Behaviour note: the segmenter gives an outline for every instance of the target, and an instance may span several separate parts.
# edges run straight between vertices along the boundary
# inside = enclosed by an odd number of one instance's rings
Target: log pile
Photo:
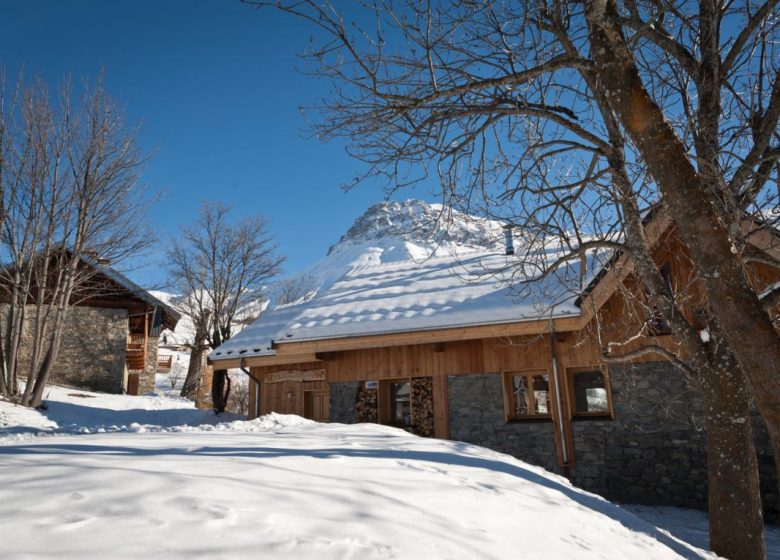
[[[377,390],[375,389],[366,389],[364,384],[358,392],[356,407],[356,418],[358,423],[378,423]]]
[[[432,377],[423,377],[421,378],[412,378],[411,383],[411,431],[417,435],[425,437],[432,437],[434,433],[433,390]]]

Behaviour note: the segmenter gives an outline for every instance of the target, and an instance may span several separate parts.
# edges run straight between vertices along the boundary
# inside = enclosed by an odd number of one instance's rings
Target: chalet
[[[569,476],[577,485],[618,501],[700,507],[706,504],[706,456],[701,401],[676,369],[657,355],[643,355],[625,363],[605,363],[605,342],[625,340],[623,351],[628,352],[650,342],[680,354],[677,343],[639,301],[644,291],[627,256],[613,256],[599,272],[592,262],[588,290],[569,291],[560,276],[579,277],[579,265],[559,270],[558,279],[530,285],[534,292],[509,287],[513,255],[505,254],[435,257],[420,263],[405,261],[351,269],[308,302],[275,308],[208,356],[214,367],[241,368],[250,375],[250,416],[272,412],[296,414],[322,422],[376,422],[400,427],[414,433],[486,446]],[[657,257],[676,287],[691,284],[692,269],[668,219],[661,212],[647,223],[647,234],[657,245]],[[764,497],[768,511],[776,511],[777,499],[770,445],[764,429],[758,425],[758,442]],[[752,246],[780,260],[780,245],[775,234],[755,226],[749,233]],[[780,270],[758,261],[751,270],[757,291],[780,279]]]
[[[85,255],[79,264],[89,272],[81,276],[88,278],[74,295],[73,306],[69,310],[60,350],[51,378],[52,382],[93,390],[114,393],[142,394],[154,390],[158,343],[161,332],[165,329],[173,330],[180,318],[179,313],[103,261]],[[20,357],[22,366],[29,357],[29,347],[23,335]]]

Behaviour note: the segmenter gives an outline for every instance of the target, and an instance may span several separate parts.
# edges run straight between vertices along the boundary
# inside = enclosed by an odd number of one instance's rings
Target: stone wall
[[[552,421],[506,422],[505,418],[501,378],[500,374],[473,374],[452,376],[448,376],[448,390],[450,433],[450,439],[479,445],[512,455],[550,470],[557,470]]]
[[[356,407],[359,393],[362,382],[329,383],[329,409],[330,421],[332,422],[349,424],[357,421],[356,414]]]
[[[701,400],[687,385],[683,377],[667,363],[655,362],[646,364],[611,366],[610,372],[615,419],[574,419],[572,425],[576,463],[570,474],[574,484],[616,501],[631,503],[658,504],[705,508],[707,491],[706,436],[703,426]],[[552,421],[505,421],[501,378],[499,374],[456,375],[448,377],[450,433],[452,439],[477,444],[507,453],[555,472],[561,472],[556,463]],[[770,519],[777,515],[778,503],[771,448],[765,429],[757,419],[757,444],[765,509]]]
[[[146,357],[146,363],[144,371],[139,372],[139,394],[142,395],[149,392],[153,392],[155,388],[159,337],[149,337],[147,342]]]
[[[659,504],[702,508],[706,506],[707,484],[706,435],[704,428],[702,403],[695,391],[691,390],[683,376],[667,362],[653,362],[642,364],[612,365],[610,371],[615,419],[574,419],[572,423],[576,461],[571,480],[579,486],[606,496],[613,500],[631,503]]]
[[[330,421],[342,423],[378,423],[378,393],[376,389],[367,389],[364,382],[329,383],[329,391]],[[411,379],[411,404],[413,412],[412,425],[402,428],[423,437],[429,437],[433,436],[432,378],[428,377]],[[424,412],[418,415],[414,415],[415,408]]]
[[[122,393],[128,328],[128,313],[126,309],[115,309],[83,307],[74,307],[69,309],[59,352],[50,378],[50,382],[103,392]],[[26,376],[31,358],[31,314],[35,311],[30,307],[24,331],[20,356],[20,375]],[[0,308],[0,321],[7,315],[7,305]]]

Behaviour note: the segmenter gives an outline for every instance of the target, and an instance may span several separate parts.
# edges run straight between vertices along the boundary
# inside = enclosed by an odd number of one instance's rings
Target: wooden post
[[[552,404],[553,408],[553,414],[554,436],[558,462],[562,468],[564,476],[570,478],[570,468],[574,465],[575,459],[571,423],[564,391],[562,386],[563,382],[557,357],[555,335],[552,319],[549,325],[549,342],[550,346],[552,379],[551,388],[553,392]]]
[[[449,439],[448,393],[448,383],[446,375],[433,375],[432,380],[433,406],[434,422],[434,437],[441,439]]]
[[[146,370],[147,368],[147,358],[148,338],[149,330],[148,326],[149,318],[149,314],[145,312],[144,317],[144,337],[142,353],[144,366],[143,369]]]

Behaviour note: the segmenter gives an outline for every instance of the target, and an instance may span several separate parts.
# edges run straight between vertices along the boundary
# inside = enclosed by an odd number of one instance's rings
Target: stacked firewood
[[[413,433],[425,437],[432,437],[434,433],[433,392],[433,385],[431,377],[424,377],[411,379],[411,421]]]
[[[378,422],[377,393],[377,389],[366,389],[364,385],[358,392],[356,407],[356,417],[358,423],[374,423]]]

